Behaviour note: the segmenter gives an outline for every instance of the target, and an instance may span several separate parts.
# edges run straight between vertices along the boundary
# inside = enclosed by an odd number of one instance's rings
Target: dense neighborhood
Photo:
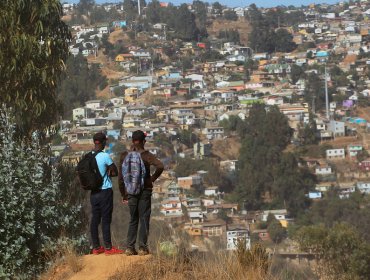
[[[315,187],[304,194],[313,203],[321,200],[333,189],[340,199],[348,199],[352,193],[370,194],[370,158],[368,153],[370,121],[369,99],[370,93],[370,5],[366,0],[348,3],[342,2],[335,5],[311,5],[299,8],[284,7],[280,13],[285,16],[300,14],[292,26],[281,23],[275,29],[276,35],[282,30],[289,35],[292,51],[267,50],[250,41],[241,41],[237,29],[220,29],[218,34],[209,32],[207,39],[198,34],[198,40],[181,40],[174,36],[175,31],[167,23],[147,21],[140,23],[125,18],[125,3],[96,5],[96,9],[102,9],[118,16],[109,22],[73,23],[77,5],[63,4],[66,21],[70,26],[73,36],[69,49],[73,57],[85,56],[90,65],[97,64],[109,82],[94,97],[70,109],[72,113],[60,121],[60,141],[51,146],[56,161],[75,164],[80,160],[83,154],[91,149],[91,134],[100,131],[106,132],[110,139],[108,152],[114,157],[128,147],[133,131],[140,129],[147,133],[148,150],[163,160],[166,165],[165,174],[155,186],[153,197],[155,201],[153,212],[154,219],[163,220],[189,234],[192,248],[205,252],[210,245],[221,249],[234,250],[238,239],[245,238],[248,249],[254,241],[280,243],[280,237],[268,227],[260,226],[273,219],[279,222],[283,232],[295,223],[295,213],[289,213],[288,208],[251,209],[244,203],[230,199],[229,192],[235,188],[211,184],[206,177],[213,171],[200,169],[193,173],[176,172],[178,164],[192,164],[186,159],[208,160],[218,167],[214,171],[227,178],[234,178],[238,168],[240,137],[229,125],[233,122],[248,120],[251,108],[262,105],[267,111],[276,107],[286,118],[293,133],[287,150],[306,150],[299,158],[298,166],[309,170],[316,178]],[[253,14],[265,17],[277,10],[271,8],[241,7],[231,8],[207,4],[205,12],[206,17],[222,22],[232,22],[253,27]],[[162,9],[168,7],[168,3],[154,1],[138,10],[146,20],[152,15],[155,3]],[[183,4],[189,12],[198,13],[199,0],[191,4]],[[282,254],[297,251],[296,245],[292,244],[278,249]],[[220,36],[222,32],[238,34],[232,38]],[[315,147],[309,151],[308,146],[315,143]]]

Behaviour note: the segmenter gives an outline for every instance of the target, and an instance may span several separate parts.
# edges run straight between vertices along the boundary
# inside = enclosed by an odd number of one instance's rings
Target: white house
[[[226,57],[227,60],[231,62],[245,62],[247,60],[246,56],[240,54],[238,55],[230,55]]]
[[[202,203],[205,207],[213,205],[215,205],[215,200],[212,198],[204,198],[203,200],[202,198]]]
[[[238,161],[239,160],[227,160],[223,161],[220,161],[220,168],[223,170],[227,171],[232,172],[236,171],[236,165]]]
[[[347,150],[348,150],[348,154],[352,159],[352,157],[356,157],[358,153],[359,152],[363,150],[363,148],[361,144],[354,145],[356,144],[350,144],[352,145],[348,145]]]
[[[149,58],[151,57],[149,51],[142,50],[136,50],[138,51],[133,51],[129,52],[132,53],[134,57],[145,58]]]
[[[80,107],[78,108],[73,109],[72,114],[74,122],[75,121],[77,121],[82,118],[87,118],[91,112],[91,110],[90,108]]]
[[[77,56],[80,52],[79,48],[70,48],[70,52],[73,56]]]
[[[330,160],[345,159],[345,149],[330,149],[326,150],[326,159]]]
[[[252,56],[254,60],[265,60],[269,58],[269,57],[268,53],[254,53],[256,54],[252,54],[254,55]]]
[[[105,34],[109,33],[109,27],[107,26],[103,26],[101,27],[100,27],[96,30],[101,34]]]
[[[361,193],[370,194],[370,182],[358,182],[356,186],[357,188]]]
[[[172,197],[167,199],[166,199],[161,202],[161,209],[160,211],[163,215],[168,216],[182,216],[183,214],[181,206],[181,202],[179,198],[180,197]]]
[[[310,199],[321,199],[322,197],[322,192],[318,191],[316,192],[309,192],[308,197]]]
[[[92,109],[93,110],[97,110],[102,108],[103,106],[103,101],[101,100],[91,100],[84,103],[86,104],[86,108]]]
[[[270,214],[274,215],[277,220],[286,220],[287,218],[287,210],[285,209],[279,209],[275,210],[267,210],[263,211],[261,219],[262,221],[266,222],[269,215]]]
[[[192,74],[185,76],[186,79],[190,79],[191,80],[194,87],[204,88],[205,86],[205,84],[203,75],[199,74]]]
[[[332,174],[332,170],[331,166],[317,166],[315,169],[315,174],[318,175],[328,175]]]
[[[207,196],[216,196],[218,194],[219,188],[216,186],[212,187],[209,187],[204,190],[204,195]]]
[[[251,242],[249,232],[246,228],[238,227],[233,228],[229,227],[229,228],[226,235],[227,237],[227,250],[236,250],[238,242],[241,241],[245,241],[246,243],[246,249],[250,249],[251,245]]]
[[[229,111],[222,114],[218,117],[218,120],[221,121],[225,120],[229,120],[230,116],[235,115],[233,116],[238,116],[241,120],[245,120],[246,118],[246,113],[244,111],[238,110],[234,110],[236,111]]]
[[[198,224],[203,222],[204,220],[204,216],[203,212],[199,209],[200,210],[195,209],[191,209],[193,210],[188,211],[188,215],[190,219],[192,224]]]
[[[123,97],[117,97],[110,99],[110,102],[115,106],[119,106],[124,104],[124,100]]]
[[[265,99],[266,106],[267,105],[271,106],[276,105],[282,105],[284,104],[284,100],[282,96],[270,96]]]
[[[202,132],[203,135],[206,135],[207,139],[211,140],[214,139],[219,139],[224,137],[224,128],[222,127],[207,127],[203,129]]]

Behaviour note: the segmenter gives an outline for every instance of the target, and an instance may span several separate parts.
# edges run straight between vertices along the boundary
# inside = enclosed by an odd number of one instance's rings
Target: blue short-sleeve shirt
[[[107,171],[108,167],[109,166],[113,164],[113,162],[109,155],[106,152],[102,151],[96,157],[97,164],[101,175],[103,178],[103,183],[102,188],[103,190],[106,189],[112,188],[112,183],[111,179],[108,175]]]

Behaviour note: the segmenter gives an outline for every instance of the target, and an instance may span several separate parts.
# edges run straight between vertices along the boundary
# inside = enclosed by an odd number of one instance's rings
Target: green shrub
[[[62,180],[58,170],[50,164],[50,155],[46,148],[41,146],[36,133],[34,133],[31,143],[27,143],[21,140],[16,140],[15,136],[16,130],[14,123],[4,106],[0,111],[0,221],[1,225],[0,232],[0,279],[34,279],[47,265],[47,257],[58,251],[63,244],[70,243],[72,238],[75,245],[85,243],[85,238],[82,234],[81,204],[73,198],[66,195],[67,186],[62,184]]]

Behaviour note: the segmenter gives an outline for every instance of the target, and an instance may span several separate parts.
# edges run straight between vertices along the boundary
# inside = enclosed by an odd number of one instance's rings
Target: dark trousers
[[[111,225],[113,208],[113,191],[110,187],[110,189],[103,190],[95,192],[91,192],[90,200],[92,208],[92,215],[90,227],[91,235],[93,246],[94,249],[100,247],[99,234],[98,228],[100,223],[102,222],[102,229],[104,244],[104,248],[108,249],[112,248],[110,225]]]
[[[127,238],[127,242],[128,248],[135,248],[139,223],[140,221],[139,238],[139,248],[147,249],[148,238],[149,232],[149,226],[151,211],[151,201],[152,189],[144,189],[140,194],[136,195],[128,195],[128,203],[130,214],[130,220]]]

